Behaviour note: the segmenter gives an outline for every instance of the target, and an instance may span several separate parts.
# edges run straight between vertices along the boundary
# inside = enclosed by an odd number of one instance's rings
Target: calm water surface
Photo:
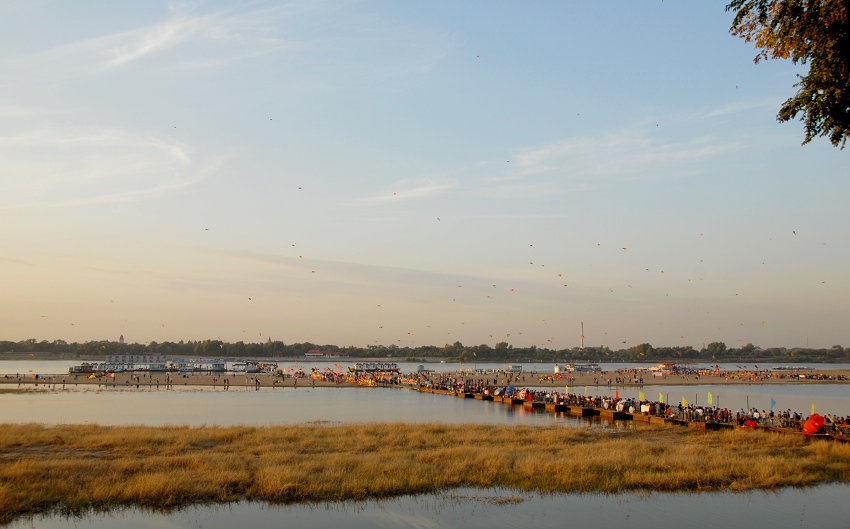
[[[64,389],[60,385],[21,386],[28,391],[22,394],[0,394],[0,422],[35,422],[47,424],[96,423],[107,425],[145,424],[150,425],[264,425],[315,422],[374,422],[379,421],[513,424],[538,424],[559,423],[586,427],[588,421],[540,411],[531,412],[520,406],[422,393],[403,388],[328,387],[274,388],[268,383],[257,392],[251,387],[233,387],[228,391],[210,387],[174,386],[173,390],[152,386],[66,385]],[[676,404],[684,397],[690,403],[706,404],[710,392],[714,404],[734,410],[750,407],[769,410],[773,399],[775,411],[789,409],[808,416],[813,403],[817,412],[843,416],[850,415],[850,384],[826,384],[806,385],[784,384],[780,385],[698,386],[652,386],[620,388],[602,386],[570,387],[571,392],[593,395],[613,395],[618,391],[621,397],[638,398],[641,391],[647,399],[657,400],[663,394],[665,402]],[[0,388],[17,388],[13,383]]]
[[[218,506],[194,507],[167,514],[131,509],[68,519],[59,515],[21,519],[8,526],[16,529],[34,527],[54,529],[147,528],[229,529],[235,527],[268,528],[286,527],[291,528],[340,527],[359,529],[390,528],[433,528],[452,527],[475,528],[520,527],[534,529],[559,528],[578,528],[585,529],[623,527],[630,529],[686,528],[716,528],[783,529],[816,527],[820,529],[847,528],[849,522],[846,501],[850,494],[850,485],[828,485],[804,490],[789,489],[773,492],[680,494],[552,495],[544,496],[496,489],[486,490],[459,489],[445,494],[409,496],[380,501],[333,503],[314,505],[274,506],[246,502]]]

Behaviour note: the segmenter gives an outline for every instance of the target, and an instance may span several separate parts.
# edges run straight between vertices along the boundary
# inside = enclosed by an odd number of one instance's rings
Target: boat
[[[399,369],[396,363],[380,362],[357,362],[349,367],[349,372],[355,373],[362,372],[370,373],[377,372],[385,372],[398,373]]]
[[[258,366],[254,363],[242,362],[236,362],[231,365],[231,371],[239,373],[257,373],[259,370]]]
[[[78,366],[69,366],[69,374],[92,373],[94,370],[93,365],[87,362],[85,362]]]
[[[565,367],[568,372],[596,372],[600,370],[598,364],[594,363],[589,363],[581,364],[571,363]]]
[[[191,373],[220,373],[226,371],[226,362],[222,359],[201,360],[176,358],[170,362],[170,370],[184,374]]]

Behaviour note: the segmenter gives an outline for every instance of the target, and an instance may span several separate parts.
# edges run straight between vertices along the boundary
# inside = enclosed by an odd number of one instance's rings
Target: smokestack
[[[584,339],[583,326],[583,322],[581,322],[581,326],[580,343],[580,349],[583,350],[584,346]]]

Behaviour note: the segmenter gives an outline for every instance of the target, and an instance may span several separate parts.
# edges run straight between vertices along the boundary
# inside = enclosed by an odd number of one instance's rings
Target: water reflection
[[[589,423],[568,416],[499,403],[418,392],[403,388],[336,387],[332,388],[273,388],[265,385],[259,392],[252,387],[232,387],[228,392],[218,388],[193,386],[174,386],[174,390],[166,390],[164,386],[104,386],[67,384],[64,390],[61,384],[24,387],[28,391],[22,394],[0,394],[0,422],[37,422],[46,424],[93,423],[108,425],[144,424],[156,426],[168,424],[189,425],[215,424],[220,425],[262,425],[299,423],[315,421],[344,422],[370,422],[381,421],[510,424],[541,424],[565,421],[574,425],[585,425]],[[622,398],[638,398],[641,391],[646,398],[655,400],[662,394],[665,401],[676,405],[684,396],[689,403],[706,404],[708,392],[712,393],[714,405],[735,410],[751,407],[768,410],[773,399],[775,411],[789,409],[808,415],[814,403],[818,412],[841,416],[850,415],[850,386],[844,384],[786,385],[691,386],[587,387],[587,395],[613,395],[617,390]],[[584,387],[570,389],[582,393]]]
[[[173,425],[265,425],[322,422],[334,423],[393,422],[425,422],[495,424],[560,424],[579,427],[612,427],[605,422],[584,420],[561,413],[556,414],[493,402],[424,393],[402,388],[281,388],[256,391],[251,388],[236,388],[226,392],[209,388],[177,387],[170,391],[145,387],[101,387],[86,385],[66,389],[31,391],[21,394],[0,394],[0,422],[17,423],[67,424],[94,423],[105,425],[129,425],[141,424],[150,426]],[[627,423],[616,428],[632,427]]]
[[[340,527],[363,529],[408,527],[417,528],[446,527],[484,528],[501,527],[558,528],[562,527],[652,529],[659,527],[724,528],[763,527],[773,529],[812,527],[826,529],[846,527],[846,499],[850,493],[850,486],[833,484],[806,489],[785,489],[775,492],[675,494],[636,493],[611,495],[584,494],[570,495],[540,495],[500,489],[460,489],[446,493],[402,497],[378,501],[282,506],[245,502],[216,506],[199,506],[164,514],[133,508],[75,518],[56,515],[24,518],[9,525],[15,529],[28,527],[98,529],[119,525],[125,528],[176,528],[211,529],[239,527],[266,528],[285,526],[289,528]]]

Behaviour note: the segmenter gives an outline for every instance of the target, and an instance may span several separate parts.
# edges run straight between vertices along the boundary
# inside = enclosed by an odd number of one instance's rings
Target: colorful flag
[[[619,399],[619,392],[617,389],[615,392],[615,399]]]
[[[585,386],[584,389],[584,394],[587,395],[587,386]]]
[[[770,410],[772,410],[776,403],[776,401],[772,398],[771,397],[770,404]]]
[[[688,406],[687,400],[683,397],[682,398],[682,405],[686,407]]]
[[[814,415],[815,413],[815,406],[814,402],[812,402],[811,413],[811,415]]]
[[[662,393],[659,393],[659,401],[660,403],[664,403],[664,397]]]
[[[639,400],[642,401],[646,401],[645,396],[643,392],[639,392]]]
[[[707,403],[709,404],[713,404],[713,396],[711,392],[709,391],[707,395]]]
[[[565,394],[569,394],[569,386],[565,386]]]

